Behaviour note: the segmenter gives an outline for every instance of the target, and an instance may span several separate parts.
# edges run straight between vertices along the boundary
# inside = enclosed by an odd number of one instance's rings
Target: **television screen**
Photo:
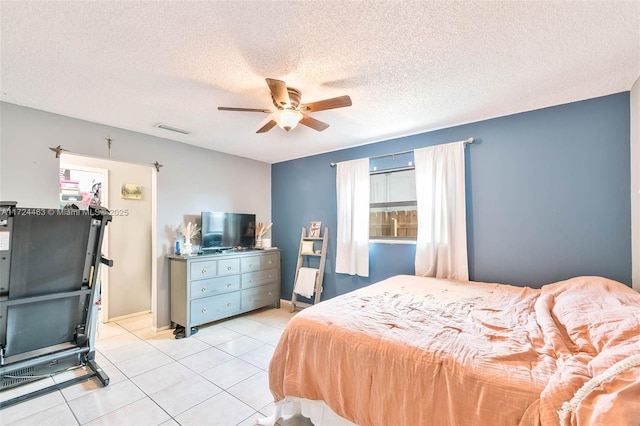
[[[201,248],[204,250],[221,249],[229,249],[238,247],[245,248],[251,248],[255,246],[255,222],[256,218],[255,214],[230,213],[218,212],[201,212],[202,241]]]

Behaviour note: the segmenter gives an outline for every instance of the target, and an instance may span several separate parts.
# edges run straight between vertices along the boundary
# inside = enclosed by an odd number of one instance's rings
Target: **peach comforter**
[[[292,397],[323,401],[337,414],[359,425],[528,425],[579,424],[640,425],[640,294],[619,283],[599,277],[580,277],[535,289],[488,283],[459,282],[412,276],[398,276],[305,309],[291,320],[276,349],[270,365],[270,387],[276,402]]]

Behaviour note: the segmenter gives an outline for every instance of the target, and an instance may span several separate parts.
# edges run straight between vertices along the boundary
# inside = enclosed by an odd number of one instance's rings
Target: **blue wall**
[[[547,108],[275,164],[272,168],[272,196],[273,244],[282,249],[282,298],[289,299],[292,292],[301,227],[313,220],[319,220],[330,229],[329,247],[325,270],[323,300],[367,285],[397,274],[414,274],[415,245],[372,244],[370,251],[370,278],[335,274],[336,203],[335,172],[330,163],[413,149],[475,137],[476,142],[465,149],[468,249],[470,279],[534,287],[580,275],[600,275],[631,285],[630,132],[629,91],[600,98]]]

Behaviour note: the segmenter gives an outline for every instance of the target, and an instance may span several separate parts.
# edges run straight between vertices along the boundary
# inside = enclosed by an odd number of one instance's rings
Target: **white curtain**
[[[337,203],[337,246],[335,272],[368,277],[369,273],[369,215],[370,191],[369,158],[338,163],[336,175]]]
[[[468,281],[468,271],[466,229],[465,183],[464,150],[464,142],[453,143],[418,149],[414,151],[418,224],[415,264],[415,275]]]

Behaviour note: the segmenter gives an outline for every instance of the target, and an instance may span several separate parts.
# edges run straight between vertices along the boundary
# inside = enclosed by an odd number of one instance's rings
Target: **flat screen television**
[[[256,215],[252,214],[217,212],[201,212],[201,230],[202,234],[201,245],[201,250],[226,250],[234,248],[253,248],[255,245],[255,227]]]

